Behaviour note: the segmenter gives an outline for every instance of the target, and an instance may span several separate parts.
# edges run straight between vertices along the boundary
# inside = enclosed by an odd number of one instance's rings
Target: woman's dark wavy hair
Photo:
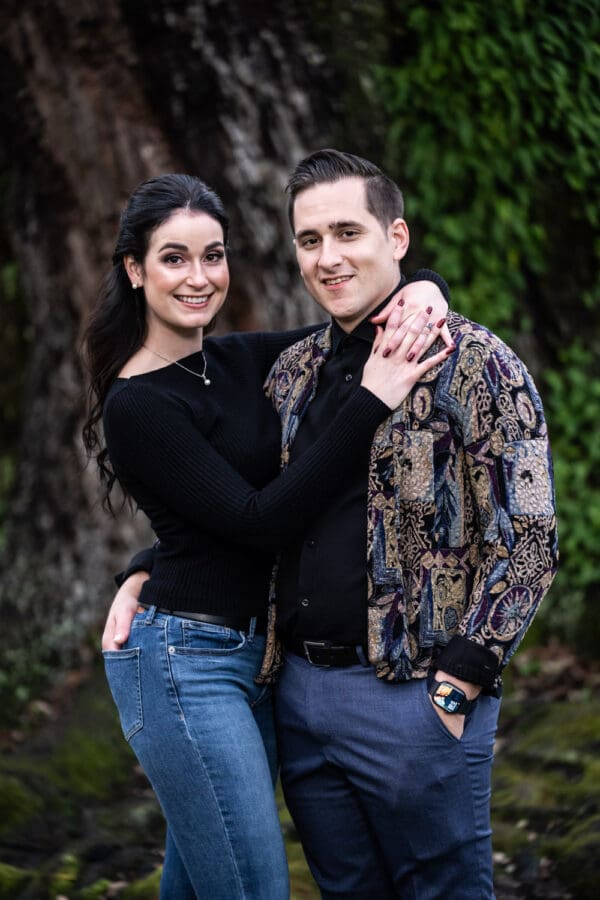
[[[152,233],[175,213],[182,210],[205,213],[217,221],[223,229],[224,243],[227,248],[229,222],[220,197],[199,179],[185,174],[165,174],[144,182],[134,191],[121,215],[118,237],[112,260],[113,266],[102,282],[96,304],[91,313],[83,339],[83,360],[89,374],[87,417],[83,427],[83,439],[88,458],[95,456],[103,489],[103,506],[113,513],[110,495],[116,479],[104,441],[101,423],[105,401],[112,383],[126,362],[143,344],[146,334],[146,306],[143,289],[133,290],[124,265],[124,257],[131,256],[143,266]]]

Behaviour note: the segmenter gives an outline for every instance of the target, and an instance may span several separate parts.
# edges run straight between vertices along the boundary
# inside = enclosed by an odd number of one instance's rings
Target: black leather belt
[[[330,641],[294,640],[296,641],[284,641],[285,649],[303,658],[313,665],[323,667],[345,667],[353,665],[364,665],[367,658],[366,650],[359,646],[347,646],[337,645]],[[362,655],[358,652],[362,650]]]
[[[172,610],[167,608],[159,607],[155,607],[158,613],[170,615],[204,623],[211,624],[236,630],[246,632],[250,632],[251,617],[221,616],[210,614],[187,611]],[[255,633],[262,635],[266,634],[267,628],[267,615],[254,617],[256,620]],[[150,604],[144,603],[139,603],[138,612],[145,611],[150,608]]]

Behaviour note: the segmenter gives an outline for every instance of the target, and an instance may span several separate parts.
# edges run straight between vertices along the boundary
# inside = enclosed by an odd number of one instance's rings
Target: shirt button
[[[309,539],[307,542],[307,546],[310,548],[314,548],[316,545],[316,541],[313,539]]]
[[[353,380],[353,377],[351,373],[347,373],[345,376],[345,380],[348,384],[349,383]]]
[[[309,598],[305,597],[301,600],[301,605],[304,607],[308,607],[310,602]]]

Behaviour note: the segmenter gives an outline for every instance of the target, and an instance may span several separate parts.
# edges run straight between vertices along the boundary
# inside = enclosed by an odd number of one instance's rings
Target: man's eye
[[[316,245],[318,241],[317,242],[317,238],[312,237],[314,238],[306,238],[301,241],[301,246],[308,249]]]
[[[358,231],[351,229],[346,229],[340,234],[344,238],[352,238],[358,235]]]

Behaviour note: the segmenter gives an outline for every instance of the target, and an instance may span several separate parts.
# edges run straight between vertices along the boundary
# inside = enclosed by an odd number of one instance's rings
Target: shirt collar
[[[369,344],[373,343],[375,337],[376,329],[375,325],[369,321],[371,317],[379,313],[386,305],[395,293],[406,284],[406,278],[402,275],[397,285],[383,301],[364,319],[348,334],[342,329],[335,319],[332,319],[332,354],[336,353],[345,339],[350,337],[361,340]]]

